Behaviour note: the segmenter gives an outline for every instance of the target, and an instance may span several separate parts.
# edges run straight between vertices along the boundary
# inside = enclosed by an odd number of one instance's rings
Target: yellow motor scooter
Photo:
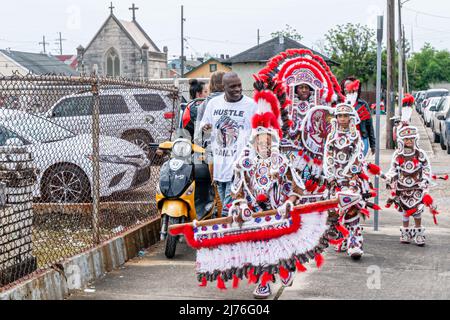
[[[205,220],[216,216],[217,208],[215,198],[214,190],[208,165],[202,161],[195,161],[200,163],[194,163],[194,154],[205,154],[204,149],[192,143],[189,139],[180,138],[172,142],[165,142],[159,145],[159,149],[164,150],[171,150],[171,158],[162,165],[160,172],[160,180],[156,195],[156,201],[157,207],[161,214],[162,223],[161,230],[161,240],[166,241],[165,254],[168,259],[175,257],[177,243],[180,241],[180,236],[173,236],[167,233],[169,225],[190,222],[194,220]]]

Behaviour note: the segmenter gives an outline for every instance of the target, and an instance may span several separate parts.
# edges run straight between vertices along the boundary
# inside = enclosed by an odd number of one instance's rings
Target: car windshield
[[[11,113],[1,117],[2,122],[4,122],[18,134],[22,136],[30,138],[37,142],[44,143],[59,141],[74,137],[75,134],[63,128],[48,120],[32,114],[24,113]]]
[[[448,91],[436,91],[434,92],[429,92],[425,95],[429,98],[434,97],[439,97],[444,96],[448,94]]]

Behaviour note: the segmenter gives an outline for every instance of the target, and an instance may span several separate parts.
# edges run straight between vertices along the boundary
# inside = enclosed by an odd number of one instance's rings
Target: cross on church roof
[[[111,14],[113,14],[113,10],[115,7],[114,8],[112,1],[111,4],[109,8],[111,10]]]
[[[133,11],[133,21],[137,20],[136,19],[136,18],[135,12],[140,9],[134,5],[136,4],[133,3],[131,8],[128,9],[132,11]]]

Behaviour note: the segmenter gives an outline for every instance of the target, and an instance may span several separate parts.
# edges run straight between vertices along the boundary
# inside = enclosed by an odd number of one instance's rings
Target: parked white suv
[[[32,155],[38,172],[38,187],[33,192],[33,197],[40,197],[42,201],[53,203],[73,203],[90,202],[93,179],[93,168],[92,159],[93,149],[92,136],[87,134],[77,135],[41,117],[21,111],[0,109],[0,146],[13,145],[24,145]],[[100,163],[100,197],[106,197],[115,193],[134,189],[146,184],[151,179],[151,169],[149,160],[141,149],[132,143],[114,137],[100,136],[99,141]]]
[[[120,138],[138,145],[146,154],[150,156],[150,144],[170,140],[170,130],[174,115],[171,99],[163,94],[146,89],[105,89],[99,91],[100,99],[100,134]],[[77,134],[92,134],[92,119],[93,97],[92,92],[74,94],[62,98],[46,112],[45,116],[53,122]]]

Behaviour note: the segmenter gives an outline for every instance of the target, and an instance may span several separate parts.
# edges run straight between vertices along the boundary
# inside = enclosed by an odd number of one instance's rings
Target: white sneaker
[[[260,284],[259,283],[253,293],[255,299],[264,299],[268,298],[271,294],[271,290],[270,285],[268,282],[265,287]]]
[[[416,244],[416,245],[420,246],[424,246],[425,244],[425,236],[424,234],[425,228],[421,227],[419,228],[414,228],[415,230],[415,235],[414,240]]]
[[[400,230],[401,231],[400,242],[405,244],[409,244],[411,241],[411,237],[410,230],[409,228],[401,227]]]

